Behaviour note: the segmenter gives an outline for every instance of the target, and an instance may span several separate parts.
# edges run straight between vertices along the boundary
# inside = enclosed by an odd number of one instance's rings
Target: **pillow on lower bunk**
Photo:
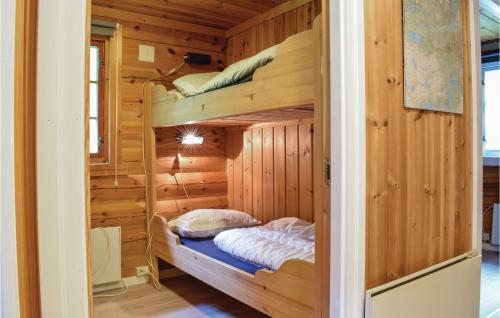
[[[313,241],[315,240],[315,226],[314,224],[296,217],[286,217],[271,221],[263,226],[268,229],[277,231],[282,232],[296,236],[306,240]]]
[[[260,224],[260,222],[248,214],[243,212],[227,209],[197,209],[182,215],[168,222],[169,228],[175,233],[187,238],[203,238],[212,237],[227,229],[252,226]]]
[[[187,97],[192,96],[198,94],[200,90],[199,90],[201,86],[210,80],[215,76],[221,72],[212,72],[210,73],[202,73],[190,74],[180,77],[173,81],[173,84],[176,88],[183,96]]]

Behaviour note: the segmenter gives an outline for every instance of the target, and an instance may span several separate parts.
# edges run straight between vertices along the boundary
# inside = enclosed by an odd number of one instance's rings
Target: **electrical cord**
[[[178,160],[180,175],[180,181],[182,185],[183,189],[187,199],[190,211],[191,210],[193,210],[191,200],[186,188],[184,180],[184,174],[182,169],[181,160],[182,157],[180,153],[180,144],[178,144],[178,150],[177,157],[178,155]]]
[[[482,214],[484,220],[484,217],[488,211],[493,209],[494,207],[494,205],[491,205],[485,209]],[[483,221],[482,233],[485,234],[484,227],[484,223]],[[491,235],[490,238],[489,242],[491,242]]]
[[[96,293],[98,294],[93,294],[93,298],[99,298],[110,297],[114,297],[118,296],[123,295],[128,292],[128,287],[122,278],[121,280],[120,278],[120,283],[122,284],[121,288],[123,289],[122,291],[117,293],[111,294],[104,294]]]
[[[158,279],[159,274],[157,268],[154,264],[153,256],[151,252],[153,236],[151,230],[151,226],[155,216],[156,212],[152,210],[155,208],[149,206],[149,200],[150,194],[147,186],[146,186],[145,197],[145,202],[146,210],[152,212],[147,221],[147,244],[145,254],[146,262],[149,269],[149,276],[151,277],[153,284],[155,288],[160,289],[161,285]],[[142,152],[143,166],[146,185],[149,183],[149,176],[147,172],[146,166],[145,145],[145,137],[147,132],[145,130],[145,122],[144,109],[148,106],[144,104],[145,90],[147,84],[158,80],[165,77],[170,76],[170,74],[163,74],[163,75],[153,78],[147,80],[143,83],[142,88],[143,114],[141,124],[143,133],[142,134]]]

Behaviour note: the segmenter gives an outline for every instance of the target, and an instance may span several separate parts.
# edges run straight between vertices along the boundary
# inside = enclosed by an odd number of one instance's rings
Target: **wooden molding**
[[[312,2],[312,0],[291,0],[280,5],[251,19],[248,20],[226,31],[225,36],[228,38],[236,34],[244,31],[254,26],[264,22],[284,13],[306,4]]]
[[[86,242],[87,264],[87,284],[88,306],[89,318],[93,318],[93,296],[92,273],[92,265],[90,245],[91,245],[90,238],[91,217],[90,172],[90,157],[89,136],[90,132],[89,128],[90,104],[89,79],[90,75],[89,72],[90,46],[91,36],[90,32],[91,28],[91,0],[86,0],[85,48],[85,83],[84,96],[85,100],[84,119],[85,145],[85,165],[84,169],[85,191],[85,230]]]
[[[110,18],[114,20],[126,21],[144,24],[171,29],[219,37],[225,37],[225,31],[220,29],[184,22],[163,18],[116,9],[93,5],[91,10],[92,16],[96,16],[106,18]]]
[[[36,180],[36,71],[37,49],[37,22],[38,0],[33,0],[16,1],[15,38],[14,86],[14,163],[17,252],[19,299],[20,317],[39,317],[41,313],[40,302],[38,250]]]

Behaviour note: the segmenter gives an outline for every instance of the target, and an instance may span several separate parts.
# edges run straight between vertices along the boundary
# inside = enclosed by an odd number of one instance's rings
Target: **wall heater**
[[[500,204],[496,204],[494,205],[493,214],[492,230],[491,237],[491,244],[494,245],[500,245],[500,237],[499,239],[500,233]]]
[[[479,317],[481,255],[472,252],[431,267],[416,273],[370,290],[366,291],[365,318],[415,318],[428,317],[451,318],[462,318]]]
[[[91,230],[91,248],[92,268],[93,288],[94,292],[98,292],[113,289],[120,287],[121,275],[121,227],[106,227],[104,228],[95,228]]]

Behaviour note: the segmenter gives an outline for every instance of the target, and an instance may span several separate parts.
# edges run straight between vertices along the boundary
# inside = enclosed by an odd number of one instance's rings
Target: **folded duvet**
[[[269,225],[249,228],[238,228],[225,231],[217,235],[214,239],[215,245],[222,250],[234,256],[249,262],[260,265],[273,270],[277,270],[286,260],[293,259],[299,259],[311,262],[314,262],[314,240],[308,239],[308,236],[302,235],[303,231],[281,230]],[[312,223],[309,228],[313,227]]]

